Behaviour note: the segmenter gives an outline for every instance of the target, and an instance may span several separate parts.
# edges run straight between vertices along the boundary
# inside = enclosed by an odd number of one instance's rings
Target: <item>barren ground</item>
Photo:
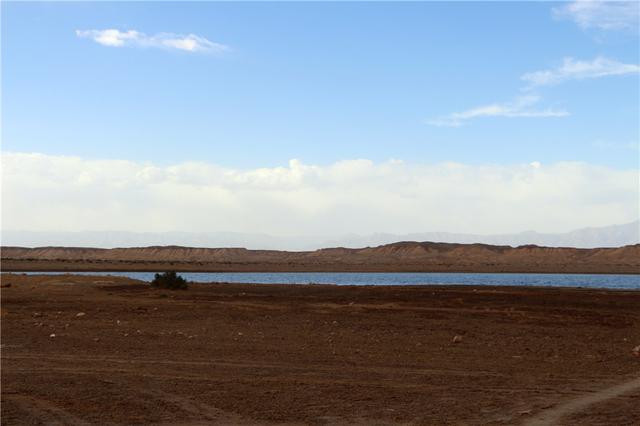
[[[640,344],[640,292],[569,289],[429,286],[413,287],[362,287],[207,284],[193,285],[186,291],[162,291],[127,278],[72,276],[30,276],[2,274],[2,306],[2,424],[246,424],[542,424],[550,419],[561,424],[640,424],[640,360],[630,350]]]

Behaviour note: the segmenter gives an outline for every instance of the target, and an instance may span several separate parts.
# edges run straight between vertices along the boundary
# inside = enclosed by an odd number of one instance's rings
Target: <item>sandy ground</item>
[[[563,289],[430,286],[414,287],[359,287],[214,284],[193,286],[187,291],[162,291],[127,278],[3,274],[1,292],[2,310],[2,424],[479,424],[617,424],[640,424],[640,359],[630,352],[640,343],[640,292]]]

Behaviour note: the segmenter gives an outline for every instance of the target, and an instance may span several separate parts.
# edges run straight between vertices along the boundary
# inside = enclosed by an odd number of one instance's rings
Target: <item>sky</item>
[[[135,231],[208,231],[259,232],[277,235],[331,235],[347,233],[450,231],[474,233],[561,232],[585,226],[602,226],[639,219],[640,91],[639,2],[578,2],[274,3],[40,3],[2,2],[2,229],[44,231],[122,230]]]

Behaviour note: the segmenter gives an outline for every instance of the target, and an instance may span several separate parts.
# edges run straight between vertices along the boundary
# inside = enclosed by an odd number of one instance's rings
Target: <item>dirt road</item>
[[[557,424],[565,419],[570,415],[576,415],[583,416],[587,410],[600,403],[607,402],[626,394],[631,394],[635,391],[640,391],[640,376],[638,378],[610,387],[582,395],[563,403],[559,405],[543,411],[529,420],[525,422],[525,426],[540,426]],[[640,400],[634,398],[635,402],[628,401],[629,404],[633,403],[638,404]],[[634,419],[631,417],[625,420],[631,423]]]

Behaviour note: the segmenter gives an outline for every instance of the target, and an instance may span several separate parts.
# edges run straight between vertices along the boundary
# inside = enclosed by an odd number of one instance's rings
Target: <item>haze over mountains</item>
[[[404,234],[379,233],[368,235],[351,234],[333,237],[319,236],[278,237],[265,234],[254,234],[227,232],[167,232],[159,233],[107,231],[62,232],[2,231],[1,244],[5,246],[37,247],[52,246],[113,248],[176,245],[191,247],[243,247],[248,249],[281,250],[299,251],[335,247],[355,248],[388,244],[401,241],[425,241],[468,244],[476,243],[516,246],[533,244],[541,246],[586,248],[607,247],[618,247],[640,243],[640,220],[631,223],[601,227],[583,228],[564,233],[541,233],[530,231],[513,234],[483,235],[442,232],[431,232]]]

